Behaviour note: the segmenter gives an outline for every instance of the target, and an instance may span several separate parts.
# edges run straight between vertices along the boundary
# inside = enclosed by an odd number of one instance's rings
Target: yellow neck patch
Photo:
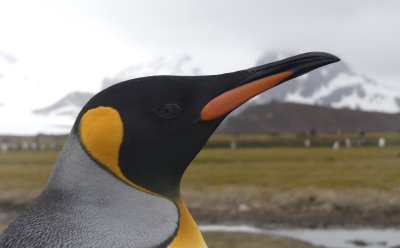
[[[178,232],[171,244],[167,248],[207,248],[207,246],[198,228],[198,227],[190,213],[182,199],[179,199],[175,201],[179,209],[180,215]]]

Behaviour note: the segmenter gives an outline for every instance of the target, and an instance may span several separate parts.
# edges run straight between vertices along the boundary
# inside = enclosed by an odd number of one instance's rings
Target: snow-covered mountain
[[[400,87],[395,87],[378,82],[366,76],[358,74],[352,70],[350,66],[345,61],[341,61],[311,72],[301,77],[294,79],[290,82],[280,85],[257,98],[257,103],[266,103],[272,100],[308,104],[312,104],[337,108],[343,108],[358,109],[366,111],[372,111],[392,113],[400,112]],[[263,64],[283,58],[274,53],[267,53],[257,61],[257,65]]]

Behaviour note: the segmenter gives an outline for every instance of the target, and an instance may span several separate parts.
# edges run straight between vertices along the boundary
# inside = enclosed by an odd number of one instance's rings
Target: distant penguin
[[[158,247],[181,248],[198,248],[207,247],[197,226],[180,196],[180,182],[186,168],[203,147],[211,135],[226,116],[232,111],[253,97],[284,82],[327,64],[339,61],[338,57],[325,53],[311,52],[257,67],[226,74],[207,76],[154,76],[129,80],[110,87],[95,95],[82,109],[63,148],[47,186],[38,199],[10,224],[0,239],[0,248],[55,247],[94,247],[101,248],[120,247],[149,248]]]

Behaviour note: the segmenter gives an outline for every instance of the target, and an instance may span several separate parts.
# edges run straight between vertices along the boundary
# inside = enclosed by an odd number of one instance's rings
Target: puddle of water
[[[314,245],[332,248],[356,248],[360,247],[373,248],[385,248],[400,247],[400,229],[373,229],[369,228],[349,229],[262,229],[244,225],[231,226],[221,225],[200,225],[200,230],[204,232],[239,232],[257,234],[266,234],[292,238],[308,242]]]
[[[370,229],[364,228],[362,229],[297,229],[275,230],[270,232],[276,235],[284,236],[306,241],[316,245],[321,245],[327,247],[354,248],[358,247],[379,248],[392,247],[400,245],[400,229]],[[359,241],[359,246],[348,241],[355,241]]]

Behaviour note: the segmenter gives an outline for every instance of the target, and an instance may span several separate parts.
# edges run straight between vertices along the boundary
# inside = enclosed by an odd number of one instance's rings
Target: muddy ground
[[[193,215],[198,222],[207,224],[218,223],[245,223],[261,227],[306,227],[310,228],[323,227],[358,227],[362,226],[377,227],[398,227],[400,220],[400,191],[384,191],[369,189],[329,190],[308,188],[299,190],[289,191],[265,190],[261,193],[259,189],[249,188],[226,188],[210,192],[186,192],[185,197]]]
[[[225,187],[221,189],[216,188],[203,191],[184,191],[183,197],[197,222],[203,224],[246,224],[261,227],[306,227],[310,228],[323,227],[357,227],[361,226],[380,227],[397,227],[400,222],[400,191],[384,191],[369,189],[329,190],[309,188],[299,190],[283,191],[246,187]],[[7,222],[20,212],[24,207],[35,199],[39,192],[32,192],[19,194],[13,193],[0,195],[0,222]]]
[[[250,248],[267,248],[269,247],[274,248],[316,248],[316,247],[308,243],[301,241],[288,238],[272,236],[273,235],[263,235],[240,233],[207,232],[203,234],[207,244],[211,248],[239,248],[243,247]],[[10,194],[0,196],[0,236],[13,218],[15,218],[23,209],[26,205],[30,203],[36,198],[37,194],[30,193],[17,196]],[[205,220],[201,219],[200,218],[199,223],[212,223],[207,220],[207,218],[215,220],[219,218],[213,217],[212,212],[208,214],[204,211]],[[199,213],[197,205],[197,209],[194,206],[193,210]],[[218,212],[213,212],[218,214]]]
[[[250,187],[225,187],[193,191],[184,191],[183,196],[198,224],[246,224],[265,228],[284,227],[305,227],[310,228],[339,227],[359,227],[363,226],[376,227],[397,227],[400,222],[400,190],[384,191],[373,189],[328,190],[312,188],[304,188],[300,190],[283,191]],[[316,248],[309,244],[291,239],[263,235],[236,233],[221,233],[205,233],[204,236],[209,246],[221,248],[228,247],[249,247],[259,248],[263,247],[284,248]],[[14,217],[36,198],[39,192],[21,193],[15,192],[0,195],[0,233]]]

